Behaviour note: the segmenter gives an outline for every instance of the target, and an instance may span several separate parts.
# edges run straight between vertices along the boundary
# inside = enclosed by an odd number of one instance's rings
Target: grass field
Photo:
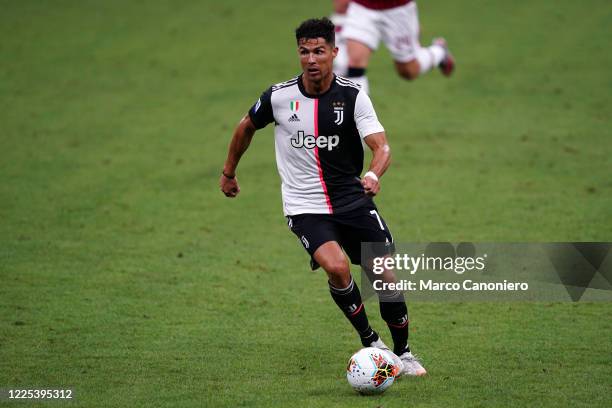
[[[410,304],[412,345],[429,370],[428,378],[399,380],[383,397],[362,397],[353,393],[344,377],[345,362],[360,343],[329,297],[323,273],[310,273],[306,254],[286,226],[282,214],[271,127],[258,133],[237,172],[243,191],[237,200],[227,200],[218,190],[218,179],[232,128],[264,89],[299,72],[292,30],[304,18],[329,14],[330,2],[236,1],[1,1],[0,23],[0,387],[75,387],[77,402],[69,406],[180,407],[294,406],[305,407],[612,406],[612,306],[608,303]],[[535,0],[531,2],[423,0],[420,4],[423,43],[440,34],[446,35],[459,63],[455,77],[446,80],[437,71],[411,84],[395,76],[386,50],[377,51],[370,67],[372,97],[395,154],[377,202],[397,241],[612,241],[611,53],[612,7],[608,1]],[[384,333],[375,302],[366,304],[374,326]],[[28,405],[0,400],[3,407]]]

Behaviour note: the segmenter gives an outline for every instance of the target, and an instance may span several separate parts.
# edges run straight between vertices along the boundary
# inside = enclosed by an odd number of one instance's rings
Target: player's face
[[[332,74],[333,67],[333,59],[337,56],[338,49],[327,43],[322,37],[314,39],[300,39],[298,47],[298,51],[302,68],[305,76],[311,81],[318,82]]]

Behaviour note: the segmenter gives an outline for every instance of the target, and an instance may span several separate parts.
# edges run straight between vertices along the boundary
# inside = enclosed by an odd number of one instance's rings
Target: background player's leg
[[[418,46],[415,53],[417,58],[407,62],[401,62],[395,61],[396,70],[400,76],[409,80],[416,79],[418,76],[427,72],[434,68],[439,67],[444,62],[447,55],[446,49],[441,44],[434,44],[426,48]]]
[[[440,66],[445,57],[447,53],[446,49],[440,44],[435,43],[430,46],[425,48],[419,46],[416,52],[417,60],[419,64],[419,74],[425,73],[435,68]]]
[[[346,42],[349,59],[349,65],[347,75],[352,81],[360,85],[365,92],[369,94],[369,85],[366,73],[366,71],[372,51],[368,46],[358,41],[347,38]]]
[[[343,76],[347,76],[348,72],[348,52],[346,48],[346,41],[343,36],[342,31],[346,18],[346,13],[350,0],[333,0],[333,7],[334,11],[330,18],[335,25],[336,45],[338,48],[338,54],[334,60],[334,72],[338,75]]]
[[[430,47],[422,47],[419,39],[420,33],[417,6],[415,1],[389,12],[385,17],[386,24],[383,30],[383,38],[393,57],[397,73],[404,79],[412,80],[439,66],[445,75],[450,75],[452,68],[447,72],[442,66],[449,57],[445,40],[435,40]]]
[[[395,61],[395,67],[398,74],[404,79],[411,80],[415,79],[419,76],[420,72],[420,65],[417,59],[411,61],[405,62],[401,62]]]
[[[366,313],[357,284],[354,282],[350,273],[350,266],[342,250],[337,242],[333,241],[328,241],[317,249],[313,255],[314,260],[325,270],[328,276],[331,296],[358,333],[364,346],[370,346],[371,343],[378,340],[378,336],[370,327]]]
[[[401,77],[408,80],[412,80],[436,67],[440,66],[446,55],[444,48],[439,45],[433,45],[427,48],[419,47],[416,51],[416,59],[406,62],[401,62],[395,61],[396,70]]]

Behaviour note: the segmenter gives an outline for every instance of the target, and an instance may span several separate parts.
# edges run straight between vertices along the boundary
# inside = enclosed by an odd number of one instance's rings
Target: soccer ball
[[[350,385],[357,391],[362,394],[379,394],[383,392],[392,385],[396,376],[399,372],[399,367],[395,365],[393,359],[390,354],[383,350],[372,347],[368,347],[360,350],[351,357],[348,363],[347,370],[347,379]]]

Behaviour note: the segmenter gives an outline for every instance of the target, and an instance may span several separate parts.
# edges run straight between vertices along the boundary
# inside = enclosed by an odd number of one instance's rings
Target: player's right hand
[[[232,178],[231,179],[222,174],[220,178],[219,184],[222,192],[224,193],[226,197],[233,198],[237,196],[240,191],[239,185],[236,177]]]
[[[380,190],[380,186],[379,181],[369,177],[364,177],[361,181],[362,186],[364,187],[364,191],[367,196],[374,197]]]

